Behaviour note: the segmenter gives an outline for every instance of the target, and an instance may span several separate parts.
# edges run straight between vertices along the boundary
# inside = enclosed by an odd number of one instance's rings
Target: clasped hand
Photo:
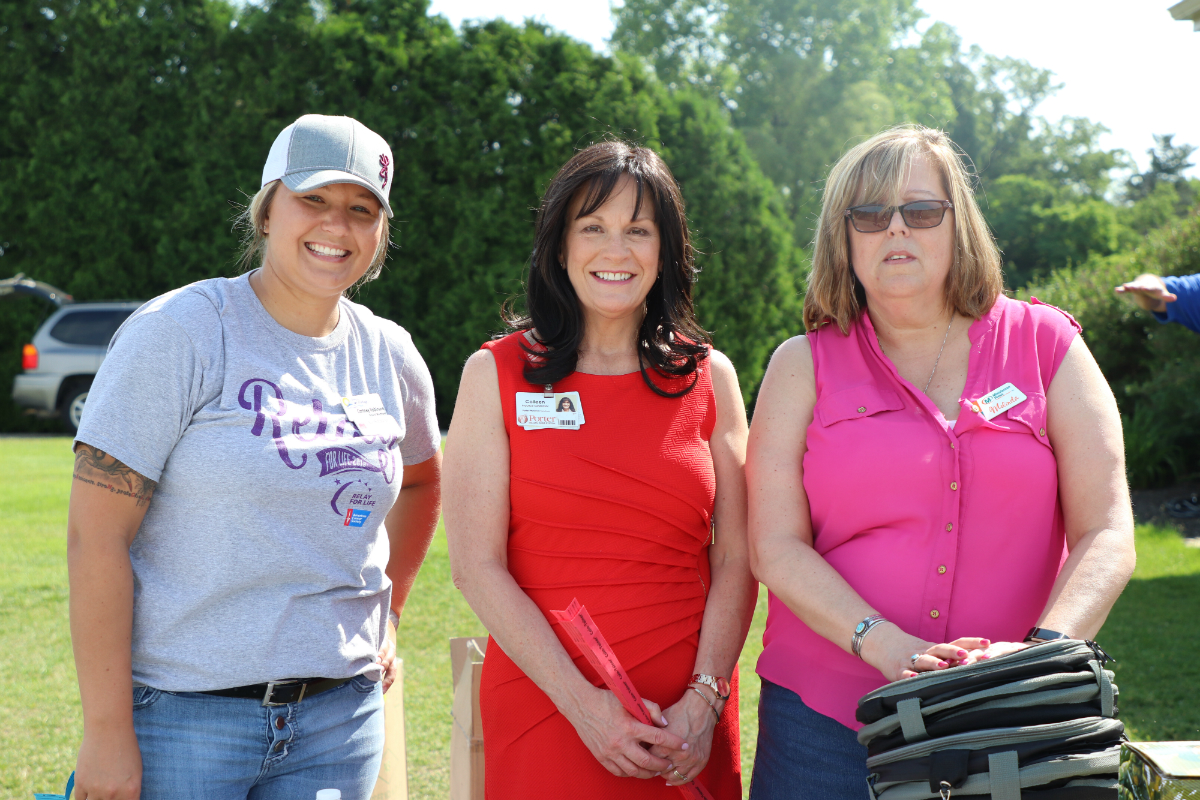
[[[620,777],[652,778],[675,767],[671,759],[654,753],[675,754],[686,754],[692,746],[684,738],[671,730],[661,708],[651,701],[642,699],[653,721],[661,723],[661,727],[648,726],[640,722],[627,712],[611,691],[594,687],[587,697],[568,717],[585,745],[601,765],[611,773]]]
[[[712,739],[717,721],[712,709],[701,697],[689,688],[684,693],[680,700],[662,714],[668,722],[666,730],[677,735],[684,740],[686,749],[669,749],[665,747],[652,747],[651,754],[670,760],[671,766],[662,775],[669,785],[678,786],[690,782],[704,769],[710,756]]]

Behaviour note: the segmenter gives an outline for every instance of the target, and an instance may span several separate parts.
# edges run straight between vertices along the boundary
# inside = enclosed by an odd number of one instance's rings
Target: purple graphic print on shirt
[[[281,390],[275,383],[260,377],[244,381],[239,391],[238,403],[241,407],[255,412],[255,420],[249,432],[254,436],[262,436],[270,422],[270,435],[281,459],[288,468],[295,470],[303,469],[308,462],[308,454],[302,452],[297,463],[288,448],[319,441],[328,441],[336,445],[315,452],[315,458],[320,468],[319,477],[358,472],[378,473],[388,485],[395,479],[396,463],[392,449],[398,446],[399,438],[392,436],[382,437],[364,436],[345,415],[326,413],[320,398],[310,398],[311,407],[285,399]],[[364,493],[352,495],[351,506],[359,500],[373,506],[369,485],[362,481],[348,481],[344,483],[339,479],[334,481],[337,487],[330,502],[333,512],[341,518],[345,513],[339,507],[339,501],[344,492],[355,483],[363,483]],[[359,451],[373,446],[376,451],[368,455]],[[315,423],[315,429],[311,433],[305,428]]]

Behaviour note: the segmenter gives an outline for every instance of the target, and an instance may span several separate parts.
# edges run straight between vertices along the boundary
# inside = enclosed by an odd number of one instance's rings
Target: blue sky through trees
[[[976,44],[992,55],[1015,57],[1052,71],[1062,88],[1039,107],[1039,114],[1055,121],[1064,116],[1083,116],[1101,123],[1113,132],[1101,139],[1101,146],[1128,150],[1141,170],[1148,168],[1152,134],[1175,134],[1175,142],[1200,146],[1200,117],[1194,101],[1194,77],[1200,73],[1200,32],[1193,31],[1190,23],[1173,20],[1167,10],[1171,0],[1140,0],[1134,3],[1106,0],[1010,0],[1001,6],[976,0],[918,0],[918,5],[929,17],[918,26],[921,31],[937,20],[955,27],[966,45]],[[466,19],[488,19],[499,15],[517,24],[526,18],[538,19],[598,49],[605,49],[614,25],[608,0],[500,0],[432,0],[431,13],[444,15],[456,26]],[[1200,178],[1200,165],[1187,174]]]

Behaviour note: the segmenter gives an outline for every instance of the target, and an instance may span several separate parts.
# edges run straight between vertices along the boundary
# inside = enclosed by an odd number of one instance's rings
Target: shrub
[[[396,166],[392,192],[394,249],[380,279],[364,288],[356,299],[408,328],[434,374],[441,425],[448,425],[462,362],[500,326],[499,304],[519,291],[532,244],[534,209],[548,180],[577,148],[611,135],[629,138],[660,150],[679,178],[702,251],[697,299],[700,320],[739,367],[746,398],[751,398],[773,345],[799,329],[800,261],[777,195],[712,97],[669,92],[630,57],[607,57],[541,26],[491,22],[456,32],[418,0],[330,0],[318,16],[309,0],[276,0],[268,4],[161,0],[45,0],[45,4],[19,5],[0,31],[0,273],[24,272],[87,300],[150,297],[199,279],[232,274],[236,242],[230,228],[231,204],[257,189],[263,162],[276,133],[303,113],[345,114],[358,118],[392,143]],[[33,334],[30,319],[0,325],[17,339]],[[0,431],[12,426],[15,409],[0,395]],[[0,316],[16,308],[0,301]]]
[[[1022,290],[1022,296],[1034,296],[1070,311],[1083,326],[1083,336],[1114,391],[1125,427],[1127,468],[1131,484],[1137,489],[1176,482],[1200,470],[1200,362],[1200,336],[1178,325],[1162,325],[1112,289],[1144,271],[1167,276],[1200,273],[1200,213],[1175,221],[1152,233],[1143,245],[1131,253],[1091,258],[1079,266],[1055,271],[1046,280]]]

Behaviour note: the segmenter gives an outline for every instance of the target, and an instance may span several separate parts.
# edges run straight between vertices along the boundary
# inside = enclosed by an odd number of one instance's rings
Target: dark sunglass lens
[[[902,208],[905,221],[912,227],[934,227],[941,223],[945,209],[940,203],[922,201],[907,204]]]
[[[872,232],[886,229],[890,223],[892,210],[880,205],[867,205],[851,209],[852,219],[856,228],[861,232]]]

